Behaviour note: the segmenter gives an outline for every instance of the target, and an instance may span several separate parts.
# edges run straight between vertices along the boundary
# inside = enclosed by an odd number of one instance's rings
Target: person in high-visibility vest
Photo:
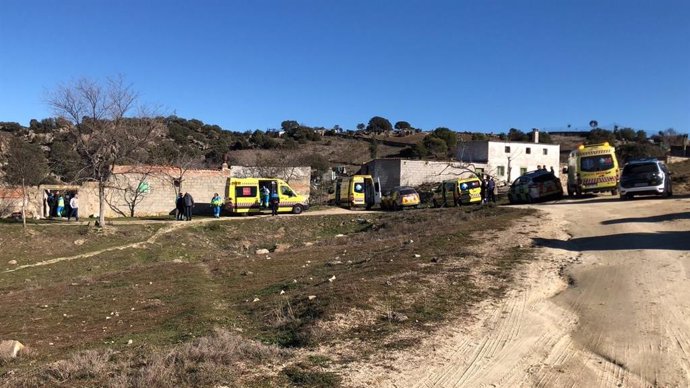
[[[211,205],[213,209],[214,217],[219,219],[221,210],[222,202],[223,202],[221,197],[220,197],[218,193],[214,193],[214,195],[212,199],[211,200]]]
[[[64,197],[62,194],[58,193],[57,204],[57,213],[56,211],[57,216],[61,219],[62,218],[62,214],[65,206],[65,202]]]

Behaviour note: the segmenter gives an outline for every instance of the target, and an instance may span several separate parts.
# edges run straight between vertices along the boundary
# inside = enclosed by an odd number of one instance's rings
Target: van
[[[278,212],[300,214],[309,207],[307,198],[295,192],[285,181],[275,178],[228,178],[228,190],[225,207],[228,212],[232,214],[259,214],[265,209],[270,209],[262,199],[261,194],[262,188],[266,188],[269,192],[274,188],[278,192],[280,201],[279,203]]]
[[[588,193],[610,192],[616,196],[618,192],[619,176],[619,167],[614,147],[606,143],[587,145],[581,145],[569,154],[568,163],[568,167],[563,172],[568,174],[567,191],[569,196],[580,195]]]
[[[434,207],[459,206],[464,204],[481,203],[481,182],[479,178],[475,177],[469,178],[462,178],[444,181],[434,190],[432,200]]]
[[[337,179],[332,190],[333,194],[333,203],[337,206],[349,208],[364,207],[368,210],[381,203],[381,190],[379,178],[375,178],[370,175],[355,175],[350,177],[342,177]]]

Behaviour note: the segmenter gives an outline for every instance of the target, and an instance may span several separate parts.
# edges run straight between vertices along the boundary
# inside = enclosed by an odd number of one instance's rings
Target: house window
[[[483,175],[484,173],[484,168],[475,168],[475,174],[479,175]]]
[[[548,155],[548,150],[549,149],[545,148],[543,150],[543,155]]]
[[[525,167],[521,167],[520,170],[520,175],[522,175],[526,174],[527,170],[527,168]]]
[[[504,166],[497,166],[496,172],[497,176],[501,176],[501,177],[505,176],[505,170]]]
[[[511,152],[510,147],[511,146],[505,146],[505,153],[509,153]]]
[[[526,149],[526,154],[531,154],[531,149],[532,148],[528,147]]]

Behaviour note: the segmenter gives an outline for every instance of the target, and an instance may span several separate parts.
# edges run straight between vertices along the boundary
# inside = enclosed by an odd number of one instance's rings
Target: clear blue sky
[[[690,1],[686,0],[561,0],[385,1],[359,0],[211,1],[1,0],[0,5],[0,121],[17,121],[27,126],[30,119],[52,116],[44,101],[46,91],[61,83],[80,77],[102,78],[123,73],[147,104],[160,106],[162,113],[197,119],[234,131],[275,128],[288,118],[313,126],[352,128],[378,114],[394,123],[403,119],[424,130],[444,125],[456,130],[505,131],[511,127],[530,128],[586,127],[591,118],[605,125],[616,123],[655,132],[670,127],[682,132],[690,131]]]

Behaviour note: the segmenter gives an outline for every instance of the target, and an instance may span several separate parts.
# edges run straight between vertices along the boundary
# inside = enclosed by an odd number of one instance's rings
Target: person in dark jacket
[[[483,204],[487,202],[487,180],[485,176],[482,176],[480,189],[481,203]]]
[[[184,210],[186,221],[190,221],[192,218],[192,210],[194,205],[194,201],[192,196],[188,193],[189,192],[185,193],[183,198],[184,200]]]
[[[184,197],[182,193],[179,193],[177,198],[176,201],[176,220],[183,220],[184,218],[184,214],[185,202]]]
[[[490,202],[496,203],[495,190],[496,186],[493,177],[489,177],[489,179],[487,183],[487,203]]]
[[[272,182],[272,185],[270,195],[270,202],[272,214],[272,216],[276,216],[278,213],[278,211],[280,199],[277,188],[275,182]]]

